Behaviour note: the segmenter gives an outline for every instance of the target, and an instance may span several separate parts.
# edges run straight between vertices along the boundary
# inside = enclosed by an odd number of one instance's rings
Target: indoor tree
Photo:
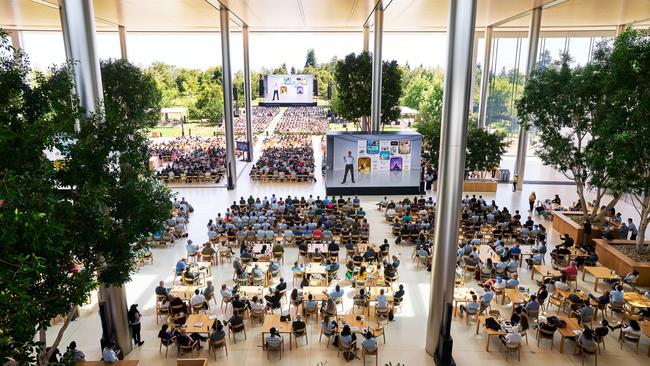
[[[529,130],[534,128],[538,131],[539,139],[536,152],[544,164],[554,167],[569,179],[574,181],[584,219],[590,219],[597,223],[619,201],[621,190],[613,188],[616,177],[609,174],[601,164],[611,157],[608,149],[597,148],[607,136],[598,134],[598,126],[608,122],[601,112],[600,106],[606,103],[606,96],[602,94],[603,81],[601,68],[593,63],[571,69],[569,65],[570,59],[568,55],[563,55],[560,61],[551,66],[533,71],[525,86],[523,96],[516,103],[519,120],[523,127]],[[595,197],[592,210],[588,209],[586,194],[588,189],[594,189]],[[604,210],[598,211],[609,192],[613,197],[605,206]]]
[[[337,86],[337,91],[332,106],[334,111],[343,118],[358,123],[361,118],[366,118],[370,116],[371,108],[372,82],[372,57],[367,51],[357,55],[353,53],[348,55],[344,59],[337,62],[334,74]],[[396,61],[384,61],[382,67],[382,80],[381,119],[382,125],[389,123],[398,119],[400,115],[399,104],[402,89],[401,85],[402,79],[401,71]]]
[[[595,134],[608,137],[601,140],[596,148],[608,151],[611,155],[606,159],[599,161],[608,175],[618,177],[605,182],[613,190],[626,191],[630,194],[633,206],[640,215],[639,232],[637,239],[637,249],[642,252],[646,230],[650,221],[650,149],[646,146],[650,138],[650,124],[648,120],[650,112],[650,32],[628,29],[616,38],[613,45],[606,43],[600,44],[595,53],[593,62],[601,68],[603,81],[601,92],[607,96],[607,102],[599,105],[599,112],[607,123],[597,125]]]
[[[70,65],[51,69],[48,74],[35,73],[31,83],[25,54],[11,47],[6,36],[0,38],[0,124],[0,153],[11,158],[0,161],[0,249],[0,330],[0,364],[12,360],[21,365],[33,364],[50,358],[44,346],[57,347],[77,306],[85,302],[90,292],[100,284],[119,286],[128,282],[134,269],[139,242],[164,220],[170,209],[170,192],[148,171],[146,132],[158,119],[160,100],[153,78],[123,60],[101,63],[105,97],[104,114],[85,116],[74,94]],[[51,326],[51,320],[58,315],[68,315],[53,342],[46,339],[44,330]],[[60,149],[62,161],[56,164],[47,158],[44,150]],[[78,120],[82,128],[78,133],[73,127]]]

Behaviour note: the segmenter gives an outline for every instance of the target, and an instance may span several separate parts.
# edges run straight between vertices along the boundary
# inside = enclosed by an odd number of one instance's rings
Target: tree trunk
[[[71,309],[56,337],[53,344],[50,347],[49,351],[46,351],[46,343],[43,344],[44,348],[38,355],[38,360],[40,365],[47,365],[49,359],[55,350],[59,345],[65,332],[71,321],[73,316],[76,311],[76,305],[72,305]],[[42,339],[46,339],[43,333],[42,335]],[[45,332],[45,330],[38,330],[40,331]]]
[[[610,209],[616,205],[621,197],[621,195],[619,194],[614,196],[614,197],[599,214],[598,214],[594,216],[592,221],[599,221],[608,213]],[[600,203],[600,199],[597,203],[599,205]]]
[[[589,214],[585,198],[584,197],[584,187],[581,180],[577,179],[575,179],[576,185],[577,194],[578,194],[581,205],[582,210],[584,219],[585,219],[589,218]]]
[[[650,225],[650,195],[648,195],[643,198],[642,205],[641,213],[640,222],[638,230],[639,231],[636,239],[636,244],[637,252],[639,253],[643,252],[644,248],[645,234],[649,223]]]

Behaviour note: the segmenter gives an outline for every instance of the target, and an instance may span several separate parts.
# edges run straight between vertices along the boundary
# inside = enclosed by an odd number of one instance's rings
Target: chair
[[[233,298],[234,297],[230,297],[228,298],[222,297],[221,304],[221,309],[223,309],[224,304],[226,305],[226,309],[225,309],[224,313],[227,312],[228,304],[230,304]]]
[[[554,305],[558,307],[557,313],[559,314],[561,308],[563,304],[563,300],[555,293],[551,295],[550,294],[546,307],[547,312],[549,310],[551,305]]]
[[[182,357],[185,352],[188,351],[192,354],[196,351],[198,355],[199,351],[199,342],[195,340],[193,340],[188,346],[179,345],[179,356]]]
[[[298,338],[303,337],[304,337],[307,345],[308,345],[308,337],[306,325],[304,325],[306,326],[300,329],[293,329],[292,332],[296,346],[297,349],[298,347]]]
[[[279,347],[275,348],[276,347],[272,347],[267,344],[266,345],[265,347],[267,351],[267,360],[270,360],[270,352],[273,351],[279,351],[280,359],[281,361],[282,357],[282,353],[284,352],[284,338],[281,337],[281,341]]]
[[[385,309],[375,307],[375,317],[378,324],[382,324],[380,323],[380,319],[388,320],[388,317],[390,309],[389,308],[385,308]]]
[[[169,346],[173,345],[175,341],[176,337],[172,337],[172,338],[168,340],[164,340],[162,339],[160,340],[159,353],[161,353],[162,346],[164,346],[166,347],[165,358],[167,358],[167,357]]]
[[[610,313],[613,317],[613,313],[614,311],[619,312],[623,312],[624,310],[625,302],[610,302],[609,304],[610,312]]]
[[[627,335],[623,333],[622,328],[619,335],[619,340],[621,348],[622,349],[625,342],[630,342],[628,343],[636,344],[636,354],[638,354],[640,341],[640,337],[638,337]]]
[[[466,277],[469,272],[470,276],[473,276],[476,270],[476,266],[465,264],[463,268],[463,276],[465,276]]]
[[[342,342],[339,341],[338,345],[337,358],[339,357],[341,352],[344,352],[355,353],[357,342],[356,344],[356,340],[350,343],[349,347],[347,347],[343,346]]]
[[[318,307],[311,309],[309,309],[303,306],[303,312],[305,319],[311,318],[312,315],[315,315],[316,319],[316,321],[318,321],[319,311]]]
[[[301,271],[299,272],[293,272],[293,283],[294,287],[296,284],[296,280],[299,280],[299,284],[301,283],[303,278],[304,278],[305,273]]]
[[[544,329],[543,331],[541,327],[538,327],[537,332],[537,345],[539,348],[540,339],[550,339],[551,343],[551,350],[553,350],[554,338],[555,331],[551,332],[545,331]]]
[[[202,311],[207,314],[207,310],[206,305],[207,304],[203,303],[199,305],[192,305],[192,311],[197,314],[201,312]]]
[[[170,312],[169,308],[164,309],[160,308],[158,301],[156,304],[156,320],[158,325],[159,318],[162,316],[167,317],[168,317],[170,313],[169,310]]]
[[[585,358],[591,355],[594,355],[595,361],[595,366],[597,366],[599,349],[596,349],[596,351],[592,352],[586,350],[578,344],[576,344],[576,349],[580,351],[579,355],[581,356],[582,364],[583,366]]]
[[[225,338],[224,338],[219,341],[217,341],[209,340],[209,348],[208,350],[209,354],[214,351],[215,362],[217,358],[217,349],[222,348],[224,348],[227,357],[228,357],[228,353],[227,344]]]
[[[272,251],[272,256],[275,261],[281,261],[284,265],[284,252],[280,251],[274,251],[273,253]]]
[[[201,254],[201,261],[205,262],[214,263],[214,255],[211,255]]]
[[[512,345],[504,344],[502,341],[500,344],[500,350],[504,347],[506,357],[506,361],[508,361],[508,356],[510,353],[517,352],[518,360],[519,361],[520,361],[521,349],[521,343],[517,343],[516,345]]]
[[[219,255],[221,263],[224,263],[225,260],[227,260],[232,263],[232,253],[230,252],[231,251],[227,249],[225,250],[221,250],[219,253]],[[242,258],[242,262],[243,262],[247,259],[248,259],[249,262],[251,258]]]
[[[371,331],[375,337],[377,337],[382,336],[384,345],[386,342],[385,330],[384,327],[379,323],[378,323],[376,328],[371,329]]]
[[[600,350],[600,346],[602,343],[603,349],[606,349],[605,344],[605,337],[594,336],[594,340],[597,344],[599,354],[601,352]]]
[[[262,310],[251,310],[250,313],[250,318],[251,326],[253,326],[253,320],[256,319],[260,319],[260,323],[262,323],[264,322],[264,318],[266,314],[266,310],[264,309],[260,309]]]
[[[369,307],[369,302],[365,299],[356,299],[354,300],[353,301],[353,305],[352,312],[354,315],[356,307],[357,308],[359,308],[363,311],[360,313],[364,314]]]
[[[320,344],[323,335],[326,336],[327,340],[327,344],[326,346],[328,349],[330,342],[330,338],[334,336],[335,336],[335,331],[333,331],[330,333],[325,332],[325,331],[322,326],[320,330],[319,342]]]
[[[367,348],[363,347],[362,348],[362,356],[361,358],[364,365],[365,365],[366,361],[366,356],[375,356],[375,361],[376,366],[378,365],[378,348],[371,352],[365,349]]]
[[[244,322],[239,325],[234,325],[236,326],[230,325],[230,334],[232,335],[233,341],[236,345],[236,333],[240,333],[243,332],[245,341],[247,339],[246,334]]]

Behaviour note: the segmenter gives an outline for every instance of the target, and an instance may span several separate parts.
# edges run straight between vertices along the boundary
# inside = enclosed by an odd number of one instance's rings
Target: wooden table
[[[318,243],[312,243],[308,244],[308,253],[315,253],[316,251],[317,248],[319,252],[324,254],[328,252],[328,245],[323,243],[324,244]]]
[[[74,364],[77,366],[104,366],[108,365],[119,366],[136,366],[139,364],[139,360],[121,360],[113,363],[109,362],[101,361],[79,361]]]
[[[329,289],[328,287],[322,286],[307,286],[302,288],[303,298],[303,302],[308,300],[308,295],[312,294],[312,299],[316,301],[321,301],[326,300],[329,298],[327,294]]]
[[[357,251],[360,253],[364,253],[369,249],[367,248],[371,248],[378,254],[380,254],[380,250],[378,245],[377,244],[369,243],[365,243],[363,244],[358,244],[357,247]]]
[[[485,327],[486,331],[487,337],[486,351],[489,352],[490,341],[491,337],[496,336],[504,335],[508,334],[507,332],[503,331],[499,331],[495,330]],[[485,319],[489,317],[490,316],[478,316],[476,332],[478,335],[479,328],[481,324],[482,326],[485,322]]]
[[[376,299],[382,289],[384,290],[384,294],[389,302],[393,300],[393,294],[392,296],[393,291],[391,287],[379,286],[373,286],[368,288],[368,293],[370,302],[371,301],[376,301]]]
[[[563,307],[564,303],[567,302],[572,303],[569,299],[570,294],[574,294],[584,301],[585,301],[589,300],[591,304],[591,301],[588,295],[588,294],[582,291],[564,290],[556,289],[555,291],[557,292],[560,297],[562,301],[562,302],[558,310],[558,314],[560,309]],[[594,320],[598,309],[597,303],[594,310]],[[571,311],[568,312],[571,313]]]
[[[512,307],[512,311],[514,314],[514,310],[516,306],[517,305],[522,304],[526,302],[526,295],[522,293],[517,289],[510,289],[506,288],[504,291],[506,295],[502,297],[502,306],[506,296],[507,297],[508,297],[513,306]]]
[[[454,308],[454,316],[456,316],[458,311],[458,307],[460,303],[466,303],[472,300],[472,296],[471,291],[477,296],[477,301],[480,301],[480,296],[483,296],[476,290],[471,288],[463,287],[458,288],[454,288],[454,296],[453,300]]]
[[[264,254],[269,256],[272,250],[272,246],[269,244],[254,244],[252,248],[252,253],[255,254],[261,254],[263,246],[264,247],[266,247],[265,253]]]
[[[210,319],[208,315],[204,314],[190,314],[187,319],[185,325],[187,326],[186,330],[188,334],[195,333],[205,333],[209,334],[211,329],[215,322],[215,319]],[[202,325],[196,325],[200,323]]]
[[[583,270],[582,280],[585,281],[585,274],[588,273],[595,277],[594,291],[597,291],[598,283],[600,279],[604,280],[613,279],[620,280],[620,277],[614,273],[614,271],[606,267],[600,266],[596,267],[592,266],[585,266]]]
[[[650,321],[646,320],[644,321],[639,321],[639,323],[643,332],[646,336],[646,337],[650,338]],[[648,357],[650,357],[650,344],[648,347]]]
[[[562,276],[560,271],[555,269],[550,265],[534,265],[532,270],[531,273],[531,279],[535,279],[534,278],[535,273],[539,273],[542,277],[542,281],[546,278],[553,277],[558,277]]]
[[[188,300],[194,295],[195,291],[196,290],[200,288],[200,286],[189,285],[183,286],[175,286],[170,290],[170,294],[174,295],[174,296],[182,298]]]
[[[630,306],[633,313],[636,308],[650,308],[650,299],[636,292],[632,293],[633,292],[627,293],[627,292],[623,294],[625,300]]]
[[[244,295],[244,297],[251,298],[254,296],[262,297],[264,291],[264,287],[262,286],[239,286],[237,290],[238,293]]]
[[[321,264],[315,263],[308,263],[305,267],[305,272],[308,276],[311,275],[316,274],[323,275],[325,278],[327,275],[327,271],[326,266]]]
[[[564,349],[565,340],[566,338],[573,339],[577,337],[577,332],[583,329],[578,323],[577,318],[570,317],[558,316],[558,318],[566,322],[566,327],[562,328],[557,328],[557,329],[561,336],[560,353],[563,353]]]
[[[342,330],[343,326],[346,324],[350,326],[352,332],[361,333],[366,327],[366,321],[365,317],[355,314],[343,314],[337,316],[337,320],[339,327],[339,331]],[[358,315],[362,320],[357,320]]]
[[[270,332],[270,329],[274,327],[279,334],[289,334],[289,345],[291,351],[291,346],[292,322],[284,322],[280,321],[280,314],[268,314],[264,317],[264,321],[262,331],[262,347],[265,348],[265,334]]]

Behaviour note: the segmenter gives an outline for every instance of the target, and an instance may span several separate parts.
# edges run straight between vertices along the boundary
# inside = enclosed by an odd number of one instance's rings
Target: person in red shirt
[[[577,278],[578,272],[578,268],[576,267],[576,263],[572,260],[569,265],[560,271],[565,276],[567,280],[574,280]]]

